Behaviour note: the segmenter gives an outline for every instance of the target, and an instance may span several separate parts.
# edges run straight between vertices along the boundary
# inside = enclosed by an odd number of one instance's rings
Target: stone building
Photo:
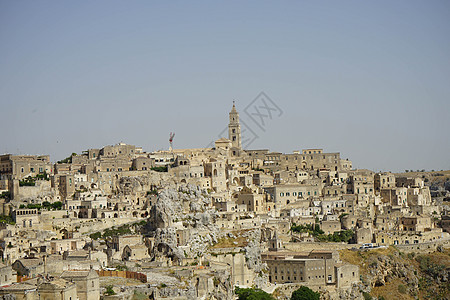
[[[45,280],[42,283],[38,284],[39,300],[75,300],[77,297],[77,289],[75,284],[61,278],[57,278],[52,280]]]
[[[368,170],[357,170],[352,172],[349,176],[349,183],[347,186],[347,193],[352,194],[361,194],[372,195],[374,192],[374,175],[372,171]]]
[[[3,286],[9,285],[15,282],[16,282],[16,277],[11,265],[5,265],[1,263],[0,264],[0,287]]]
[[[113,236],[112,239],[111,244],[111,248],[118,252],[119,252],[121,255],[126,245],[131,246],[142,244],[142,236],[138,235],[127,235],[123,236]]]
[[[5,177],[12,179],[16,179],[20,180],[26,177],[31,176],[35,176],[38,174],[43,174],[45,171],[48,175],[52,173],[52,167],[49,155],[35,156],[37,155],[18,155],[6,154],[4,155],[0,155],[0,174],[2,178]]]
[[[279,251],[262,253],[262,260],[267,263],[269,270],[269,281],[272,283],[303,283],[307,285],[317,286],[334,284],[335,285],[343,285],[347,286],[351,283],[355,283],[359,281],[359,271],[358,266],[348,265],[344,268],[342,263],[339,262],[339,256],[337,252],[331,251],[320,251],[314,250],[308,253],[298,252],[283,252]]]
[[[270,200],[276,204],[276,208],[280,209],[286,205],[295,202],[299,200],[306,199],[312,197],[317,197],[322,195],[322,185],[317,185],[295,184],[291,184],[287,185],[277,185],[270,187],[264,188],[266,192],[270,195]]]
[[[38,291],[36,285],[30,283],[24,282],[23,283],[19,283],[13,284],[9,286],[4,287],[0,287],[0,297],[4,297],[6,298],[3,299],[8,299],[4,296],[11,295],[15,298],[9,298],[10,299],[21,300],[40,300],[39,297]]]
[[[40,220],[39,216],[40,212],[36,209],[17,209],[13,211],[13,215],[12,216],[17,225],[18,226],[24,228],[30,228],[39,224]]]
[[[34,258],[30,258],[26,259],[19,259],[15,261],[12,265],[12,267],[17,273],[17,275],[30,277],[34,277],[38,275],[39,274],[43,274],[44,272],[44,262],[42,259]]]
[[[221,192],[226,191],[227,187],[226,168],[226,162],[222,160],[212,159],[210,160],[212,161],[205,163],[205,176],[207,176],[211,178],[211,186],[215,191],[220,193]]]
[[[234,102],[233,101],[233,106],[231,111],[229,114],[229,123],[228,127],[229,135],[229,139],[231,142],[231,149],[230,149],[232,156],[239,156],[242,148],[241,139],[241,129],[239,119],[239,115],[236,109]]]
[[[375,192],[379,193],[382,189],[386,189],[393,188],[396,186],[396,182],[395,175],[389,172],[384,172],[386,173],[378,173],[374,175],[374,186]]]
[[[259,190],[255,191],[250,190],[252,189],[244,188],[238,196],[237,200],[237,204],[240,205],[244,205],[246,206],[246,210],[250,212],[263,213],[266,211],[266,199],[265,201],[266,195]]]
[[[61,199],[65,200],[72,197],[75,191],[75,182],[74,175],[68,174],[64,175],[60,175],[59,178],[59,190],[61,198]]]
[[[71,282],[75,283],[76,287],[76,293],[79,300],[100,300],[100,293],[99,276],[96,271],[92,270],[74,270],[64,271],[60,276],[61,278]]]

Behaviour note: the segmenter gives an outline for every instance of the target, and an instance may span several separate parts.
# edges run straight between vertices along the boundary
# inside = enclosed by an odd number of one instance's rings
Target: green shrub
[[[361,293],[363,294],[363,296],[364,300],[372,300],[372,296],[368,293],[366,292]]]
[[[102,235],[101,232],[96,232],[91,234],[90,233],[90,238],[94,240],[100,239]]]
[[[168,172],[168,167],[166,166],[161,166],[159,167],[152,167],[151,170],[158,172]]]
[[[0,195],[1,200],[2,199],[9,200],[11,199],[11,193],[8,191],[4,191],[6,192],[2,192]]]
[[[12,217],[8,215],[0,215],[0,223],[4,223],[12,225],[15,225],[15,223]]]
[[[19,186],[35,186],[35,179],[33,177],[29,176],[27,178],[23,178],[25,179],[19,181]]]
[[[320,294],[317,292],[315,292],[309,288],[305,286],[301,286],[301,287],[293,292],[291,296],[291,300],[319,300],[320,298]]]
[[[235,292],[238,297],[239,300],[274,300],[274,298],[269,294],[265,292],[260,289],[246,288],[242,288],[236,287]]]
[[[67,163],[72,163],[72,157],[77,155],[76,153],[72,153],[70,156],[64,159],[57,162],[58,164]]]
[[[407,293],[407,289],[406,286],[402,285],[404,284],[399,284],[398,287],[398,292],[403,293],[401,294],[405,294]]]
[[[112,285],[108,285],[107,287],[106,285],[106,290],[104,294],[107,295],[115,295],[116,293],[114,292],[113,287]]]

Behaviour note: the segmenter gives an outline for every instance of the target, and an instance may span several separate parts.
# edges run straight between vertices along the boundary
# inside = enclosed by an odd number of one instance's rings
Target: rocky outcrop
[[[174,259],[180,259],[184,258],[184,253],[177,248],[177,239],[175,225],[180,226],[180,221],[183,225],[183,228],[189,228],[190,232],[190,237],[187,243],[188,247],[184,249],[191,258],[201,257],[206,253],[208,246],[216,242],[219,235],[219,230],[214,223],[216,216],[215,210],[209,207],[211,199],[207,193],[196,186],[188,184],[181,184],[183,185],[169,187],[160,191],[156,202],[151,209],[149,223],[155,233],[155,256],[168,255]]]
[[[267,272],[268,268],[267,264],[262,262],[261,257],[261,253],[264,249],[264,245],[260,242],[262,241],[261,230],[259,229],[247,231],[248,239],[248,245],[244,248],[245,254],[246,263],[249,269],[253,270],[256,273],[255,282],[254,282],[257,287],[265,287],[268,283],[268,277]]]
[[[183,252],[177,247],[176,231],[172,228],[157,228],[155,236],[155,246],[153,249],[153,257],[165,257],[169,258],[173,261],[181,261],[185,257]]]
[[[371,287],[382,286],[398,278],[402,279],[407,285],[410,294],[415,294],[418,292],[419,282],[419,278],[415,274],[415,270],[414,266],[410,264],[410,262],[400,257],[399,252],[395,252],[389,255],[390,256],[384,255],[373,256],[366,262],[369,267],[365,280]]]

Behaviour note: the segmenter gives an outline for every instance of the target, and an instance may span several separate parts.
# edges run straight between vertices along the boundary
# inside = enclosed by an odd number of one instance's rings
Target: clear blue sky
[[[115,1],[1,1],[0,5],[0,98],[1,112],[0,153],[35,154],[50,154],[53,161],[64,158],[70,153],[122,142],[138,145],[149,151],[168,148],[168,134],[175,130],[174,148],[204,147],[227,125],[233,98],[244,121],[243,109],[263,90],[284,113],[270,121],[250,148],[268,148],[274,151],[287,152],[318,146],[328,152],[341,152],[341,157],[353,160],[355,167],[376,170],[433,169],[450,169],[450,1]]]

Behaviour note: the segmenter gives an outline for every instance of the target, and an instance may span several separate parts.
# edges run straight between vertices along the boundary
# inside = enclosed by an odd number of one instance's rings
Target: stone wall
[[[396,245],[397,248],[402,251],[409,252],[426,252],[430,253],[436,251],[439,245],[445,248],[450,248],[450,238],[448,238],[444,240],[437,240],[432,242],[428,242],[416,244],[412,244],[406,245],[407,244],[400,245]]]
[[[19,196],[21,200],[32,199],[40,198],[45,195],[49,196],[53,196],[53,193],[51,187],[51,181],[41,180],[37,180],[35,186],[20,186],[19,189]]]
[[[349,249],[360,246],[356,244],[334,243],[326,243],[322,242],[316,243],[308,242],[294,243],[290,242],[292,243],[285,243],[284,242],[283,247],[287,250],[302,252],[309,252],[313,250],[338,250]]]

